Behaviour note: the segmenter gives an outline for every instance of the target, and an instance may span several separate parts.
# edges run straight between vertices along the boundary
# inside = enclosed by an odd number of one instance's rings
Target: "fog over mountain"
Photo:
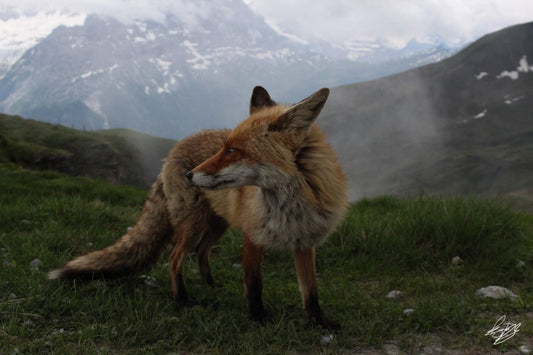
[[[527,201],[533,205],[533,22],[511,27],[485,36],[455,55],[440,62],[377,80],[334,88],[319,120],[328,134],[349,176],[351,198],[357,198],[387,193],[404,194],[417,194],[422,188],[425,192],[507,194]]]
[[[141,20],[125,19],[118,10],[116,16],[103,15],[89,14],[81,25],[59,27],[26,52],[14,63],[4,64],[5,71],[0,82],[0,111],[82,129],[129,128],[152,134],[173,138],[180,138],[200,129],[233,126],[247,115],[248,98],[254,85],[261,85],[277,93],[279,100],[296,101],[320,87],[335,86],[372,79],[443,59],[456,52],[458,48],[451,48],[437,37],[424,43],[413,41],[403,48],[389,47],[386,41],[349,41],[342,45],[301,41],[272,27],[241,1],[214,1],[181,1],[177,3],[163,2],[166,6],[184,6],[182,12],[157,6]],[[73,17],[72,22],[79,21],[79,17]]]

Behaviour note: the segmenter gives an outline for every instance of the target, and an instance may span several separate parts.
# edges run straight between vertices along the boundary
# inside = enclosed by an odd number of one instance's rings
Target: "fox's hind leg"
[[[209,264],[209,259],[210,251],[214,243],[216,243],[224,233],[228,226],[224,219],[214,215],[209,220],[208,228],[196,247],[198,267],[201,275],[204,281],[211,286],[215,286]]]
[[[183,266],[187,255],[190,249],[196,244],[198,237],[204,234],[198,223],[195,223],[194,219],[189,218],[178,226],[174,226],[176,243],[170,255],[170,260],[169,264],[175,305],[179,308],[189,305],[189,301],[183,278]]]

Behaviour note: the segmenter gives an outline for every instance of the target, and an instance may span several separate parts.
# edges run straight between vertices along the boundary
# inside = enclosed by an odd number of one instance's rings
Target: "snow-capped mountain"
[[[440,37],[435,35],[433,38],[422,41],[414,39],[410,41],[405,45],[399,47],[384,39],[380,39],[372,41],[355,39],[332,45],[340,51],[340,54],[348,59],[356,62],[375,63],[382,63],[394,60],[402,59],[416,61],[420,65],[432,63],[446,58],[454,54],[461,48],[460,44],[451,46],[445,43]]]
[[[319,87],[346,84],[386,75],[447,56],[452,52],[449,48],[429,47],[420,50],[408,49],[393,49],[380,45],[363,56],[356,56],[353,44],[339,47],[327,43],[315,44],[303,41],[272,27],[241,1],[219,1],[191,2],[196,6],[194,16],[178,16],[168,13],[163,20],[121,21],[110,16],[87,15],[81,25],[59,26],[43,39],[29,49],[14,63],[4,62],[9,69],[0,81],[0,111],[80,128],[97,129],[116,127],[127,127],[153,134],[178,138],[200,128],[231,126],[246,116],[248,96],[255,85],[264,85],[277,97],[289,100],[297,100]]]

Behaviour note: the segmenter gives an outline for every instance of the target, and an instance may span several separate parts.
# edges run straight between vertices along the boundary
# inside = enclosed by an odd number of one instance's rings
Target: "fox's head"
[[[277,185],[282,184],[298,171],[297,157],[307,136],[311,130],[311,126],[317,118],[325,103],[329,94],[329,89],[325,88],[318,91],[302,101],[292,106],[285,106],[276,104],[265,89],[259,86],[254,88],[250,103],[250,117],[242,122],[230,133],[221,149],[214,155],[187,173],[188,177],[194,185],[207,189],[221,189],[237,187],[247,185],[253,185],[265,188],[272,188]]]

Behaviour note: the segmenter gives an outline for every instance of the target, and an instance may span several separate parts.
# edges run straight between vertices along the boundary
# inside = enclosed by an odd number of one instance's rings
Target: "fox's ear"
[[[276,104],[271,98],[266,89],[260,86],[256,86],[253,90],[252,96],[250,102],[250,115],[264,108],[269,107],[275,106]]]
[[[286,112],[269,125],[269,131],[282,131],[288,129],[297,130],[307,128],[315,121],[322,109],[329,95],[329,88],[323,88],[307,98],[296,104],[288,108]]]

